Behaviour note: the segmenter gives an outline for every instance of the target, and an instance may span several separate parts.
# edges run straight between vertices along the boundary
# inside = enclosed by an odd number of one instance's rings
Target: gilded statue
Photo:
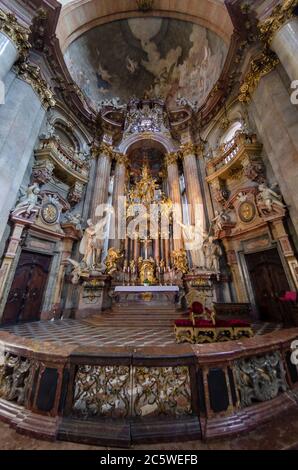
[[[181,250],[174,250],[172,253],[174,268],[178,271],[183,272],[181,273],[186,274],[188,271],[188,264],[186,252],[184,249],[179,249]]]
[[[108,250],[108,254],[105,263],[107,270],[107,274],[111,275],[112,274],[118,270],[119,266],[119,261],[123,258],[123,254],[119,251],[121,250],[116,250],[115,248],[111,248]]]
[[[147,281],[151,284],[155,284],[156,283],[155,274],[155,262],[153,258],[147,259],[149,260],[144,260],[140,257],[138,261],[138,263],[139,275],[141,284],[144,284],[146,280]]]

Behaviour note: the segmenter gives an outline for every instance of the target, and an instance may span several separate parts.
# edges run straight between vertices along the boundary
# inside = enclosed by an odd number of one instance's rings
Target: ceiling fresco
[[[134,96],[140,98],[147,96],[151,98],[163,98],[170,104],[174,104],[177,98],[185,98],[199,106],[203,104],[207,96],[220,76],[228,50],[227,46],[221,38],[211,31],[198,25],[184,21],[166,18],[147,17],[115,21],[95,28],[82,35],[70,45],[65,54],[65,60],[73,79],[79,86],[90,101],[93,107],[98,108],[101,101],[119,97],[122,102],[126,102]]]

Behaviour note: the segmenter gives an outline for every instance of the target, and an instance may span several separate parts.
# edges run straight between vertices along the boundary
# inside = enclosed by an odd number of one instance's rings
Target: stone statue
[[[123,254],[119,251],[121,250],[117,250],[114,248],[110,248],[108,251],[108,253],[105,263],[107,269],[107,273],[110,275],[114,273],[114,272],[118,270],[118,265],[119,261],[123,258]]]
[[[204,242],[203,246],[203,250],[205,258],[205,268],[209,271],[213,271],[217,273],[221,272],[220,271],[219,261],[221,256],[222,256],[222,251],[220,247],[216,242],[215,244],[215,239],[213,236],[209,236]]]
[[[180,225],[182,229],[182,232],[185,245],[185,249],[191,252],[191,256],[193,267],[204,267],[204,258],[202,250],[203,240],[203,236],[201,228],[199,226],[189,225],[182,224],[181,222],[177,221],[178,225]]]
[[[72,284],[76,285],[78,284],[80,279],[86,270],[86,268],[85,263],[76,261],[70,258],[68,258],[67,261],[72,264],[73,268],[71,275],[72,275]]]
[[[258,186],[259,192],[257,199],[258,205],[261,210],[265,210],[266,212],[270,213],[274,210],[274,206],[277,206],[279,208],[285,208],[287,207],[283,204],[281,195],[274,191],[267,185],[263,183]]]
[[[22,194],[19,202],[16,206],[13,212],[19,211],[20,209],[24,209],[24,213],[29,217],[38,204],[38,200],[40,196],[40,189],[38,184],[36,183],[35,183],[30,186],[29,186],[25,192],[21,190]]]
[[[100,257],[107,229],[107,224],[109,220],[110,211],[105,211],[107,212],[106,216],[101,219],[97,224],[93,224],[92,219],[88,219],[87,224],[88,226],[85,231],[80,246],[79,251],[83,256],[83,261],[90,270],[99,268],[97,265],[100,260]],[[105,267],[103,264],[100,268],[101,272]]]
[[[215,217],[216,218],[212,219],[212,223],[215,230],[218,231],[224,230],[224,226],[225,224],[229,224],[231,221],[231,219],[227,211],[223,210],[221,212],[217,211],[215,211]]]
[[[77,231],[78,229],[78,231],[82,230],[82,227],[81,222],[82,218],[80,214],[79,213],[75,214],[71,213],[67,213],[65,217],[66,221],[74,225]]]

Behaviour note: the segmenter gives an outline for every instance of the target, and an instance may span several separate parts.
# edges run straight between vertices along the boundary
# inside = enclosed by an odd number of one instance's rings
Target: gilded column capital
[[[92,157],[94,158],[98,158],[102,156],[106,156],[112,159],[114,156],[114,151],[112,146],[102,142],[101,144],[97,146],[95,144],[92,148]]]
[[[170,152],[172,153],[167,153],[165,156],[165,165],[168,166],[177,163],[179,156],[179,152]]]
[[[25,59],[28,54],[29,50],[31,46],[28,39],[29,39],[30,30],[22,26],[18,23],[16,18],[14,14],[4,12],[0,9],[0,31],[4,34],[14,43],[17,48],[21,58]]]
[[[279,64],[279,60],[276,54],[272,51],[268,49],[264,51],[256,58],[251,61],[248,73],[245,77],[244,81],[240,87],[240,93],[238,98],[240,102],[249,103],[252,95],[256,89],[262,77],[268,74]]]
[[[180,154],[181,158],[184,158],[188,156],[195,156],[197,151],[197,146],[190,142],[189,143],[183,144],[180,148]]]
[[[16,65],[15,69],[20,79],[24,80],[26,83],[30,84],[35,91],[39,95],[42,105],[47,109],[55,106],[56,102],[54,98],[54,95],[47,83],[41,76],[40,68],[27,62],[21,62]]]
[[[294,10],[298,5],[298,0],[285,0],[282,4],[278,5],[274,8],[270,17],[263,22],[258,25],[261,40],[270,46],[272,42],[274,36],[277,31],[289,20],[294,17]]]
[[[120,164],[121,164],[128,168],[129,163],[129,159],[128,158],[125,154],[114,152],[113,153],[113,157],[119,165]]]

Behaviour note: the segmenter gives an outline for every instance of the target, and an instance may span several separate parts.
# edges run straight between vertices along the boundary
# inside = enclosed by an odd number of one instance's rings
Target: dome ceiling
[[[183,97],[201,106],[218,79],[222,71],[228,50],[226,43],[216,33],[197,24],[171,18],[148,17],[125,19],[111,22],[94,28],[83,34],[72,43],[65,52],[65,60],[73,79],[82,90],[90,101],[93,107],[97,108],[101,101],[117,97],[124,103],[134,96],[141,98],[145,95],[152,97],[161,97],[173,105],[178,97]]]

